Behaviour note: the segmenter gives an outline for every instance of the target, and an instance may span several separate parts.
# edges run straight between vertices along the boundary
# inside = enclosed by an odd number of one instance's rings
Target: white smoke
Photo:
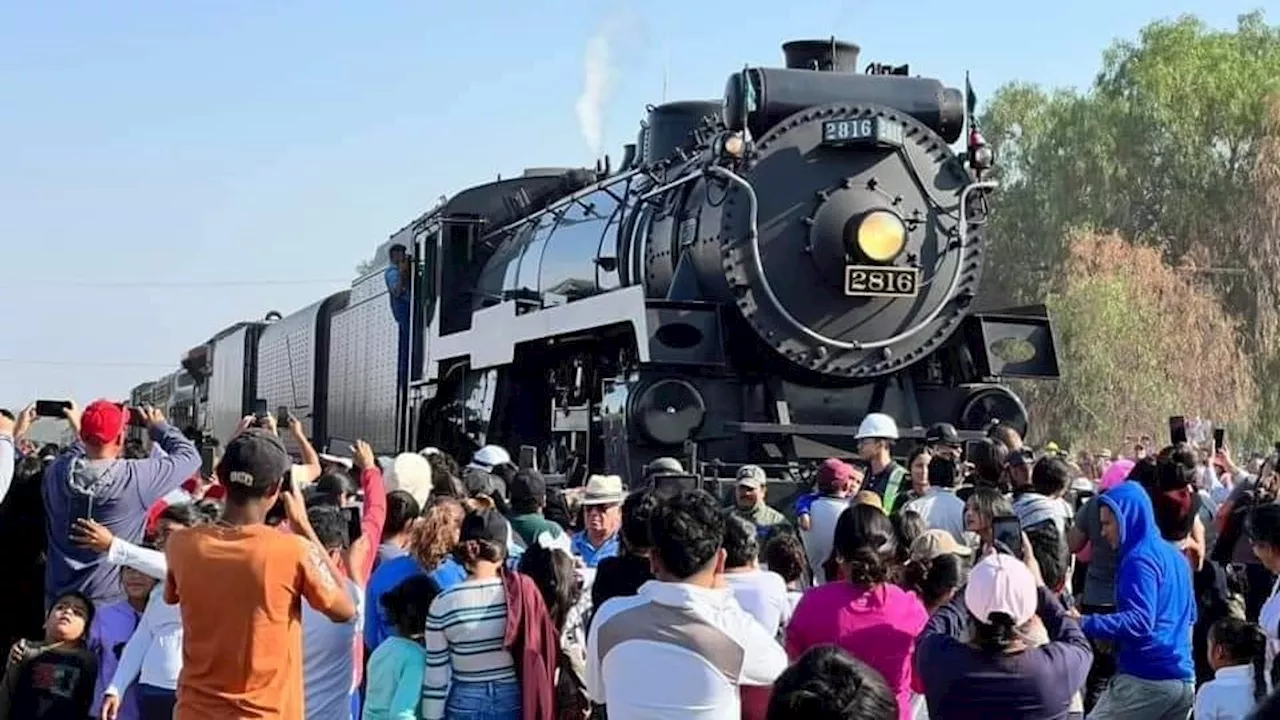
[[[611,28],[607,25],[590,38],[587,44],[584,59],[584,86],[574,105],[581,135],[595,157],[600,157],[602,149],[606,107],[614,82]]]

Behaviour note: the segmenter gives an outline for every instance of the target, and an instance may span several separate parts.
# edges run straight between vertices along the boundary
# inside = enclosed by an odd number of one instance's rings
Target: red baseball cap
[[[819,467],[817,471],[817,482],[820,488],[827,490],[837,489],[842,490],[848,490],[855,473],[855,469],[847,463],[837,458],[827,458]]]
[[[128,412],[121,404],[101,399],[93,402],[84,411],[81,418],[80,438],[86,442],[102,445],[113,443],[120,440],[129,418]]]

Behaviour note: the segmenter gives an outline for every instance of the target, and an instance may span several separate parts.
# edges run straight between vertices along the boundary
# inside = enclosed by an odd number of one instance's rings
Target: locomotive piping
[[[774,292],[764,272],[758,236],[757,194],[749,182],[726,168],[713,165],[706,172],[719,176],[737,185],[746,192],[749,202],[748,236],[750,241],[751,260],[760,285],[776,311],[797,330],[819,342],[843,350],[877,349],[894,344],[918,332],[934,320],[952,299],[959,282],[963,266],[963,254],[968,241],[967,197],[975,190],[997,188],[999,183],[993,181],[983,181],[969,184],[961,191],[959,207],[960,222],[959,253],[961,261],[957,263],[945,296],[926,317],[914,326],[890,338],[867,343],[838,341],[821,334],[802,324],[788,312]]]
[[[977,190],[991,190],[998,187],[998,181],[981,181],[969,184],[961,191],[959,203],[959,260],[956,265],[944,299],[923,319],[913,327],[887,339],[859,345],[861,349],[875,349],[894,344],[918,332],[933,321],[953,298],[962,273],[964,252],[967,247],[969,224],[967,216],[967,201],[970,194]]]
[[[671,182],[667,183],[645,193],[638,198],[638,201],[642,202],[676,187],[680,186],[702,177],[703,171],[697,171]],[[712,170],[719,169],[713,167],[708,170]]]

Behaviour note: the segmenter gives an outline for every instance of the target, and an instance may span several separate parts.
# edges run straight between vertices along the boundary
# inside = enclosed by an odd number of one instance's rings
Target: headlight
[[[856,231],[856,248],[872,262],[889,262],[898,256],[906,245],[906,229],[902,220],[892,212],[877,209],[867,214],[858,225]]]

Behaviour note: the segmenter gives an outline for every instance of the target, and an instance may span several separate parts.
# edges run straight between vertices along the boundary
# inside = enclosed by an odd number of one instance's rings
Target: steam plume
[[[612,60],[611,28],[607,25],[591,37],[587,45],[584,60],[584,88],[574,104],[581,135],[594,155],[599,158],[602,148],[606,105],[614,83]]]

